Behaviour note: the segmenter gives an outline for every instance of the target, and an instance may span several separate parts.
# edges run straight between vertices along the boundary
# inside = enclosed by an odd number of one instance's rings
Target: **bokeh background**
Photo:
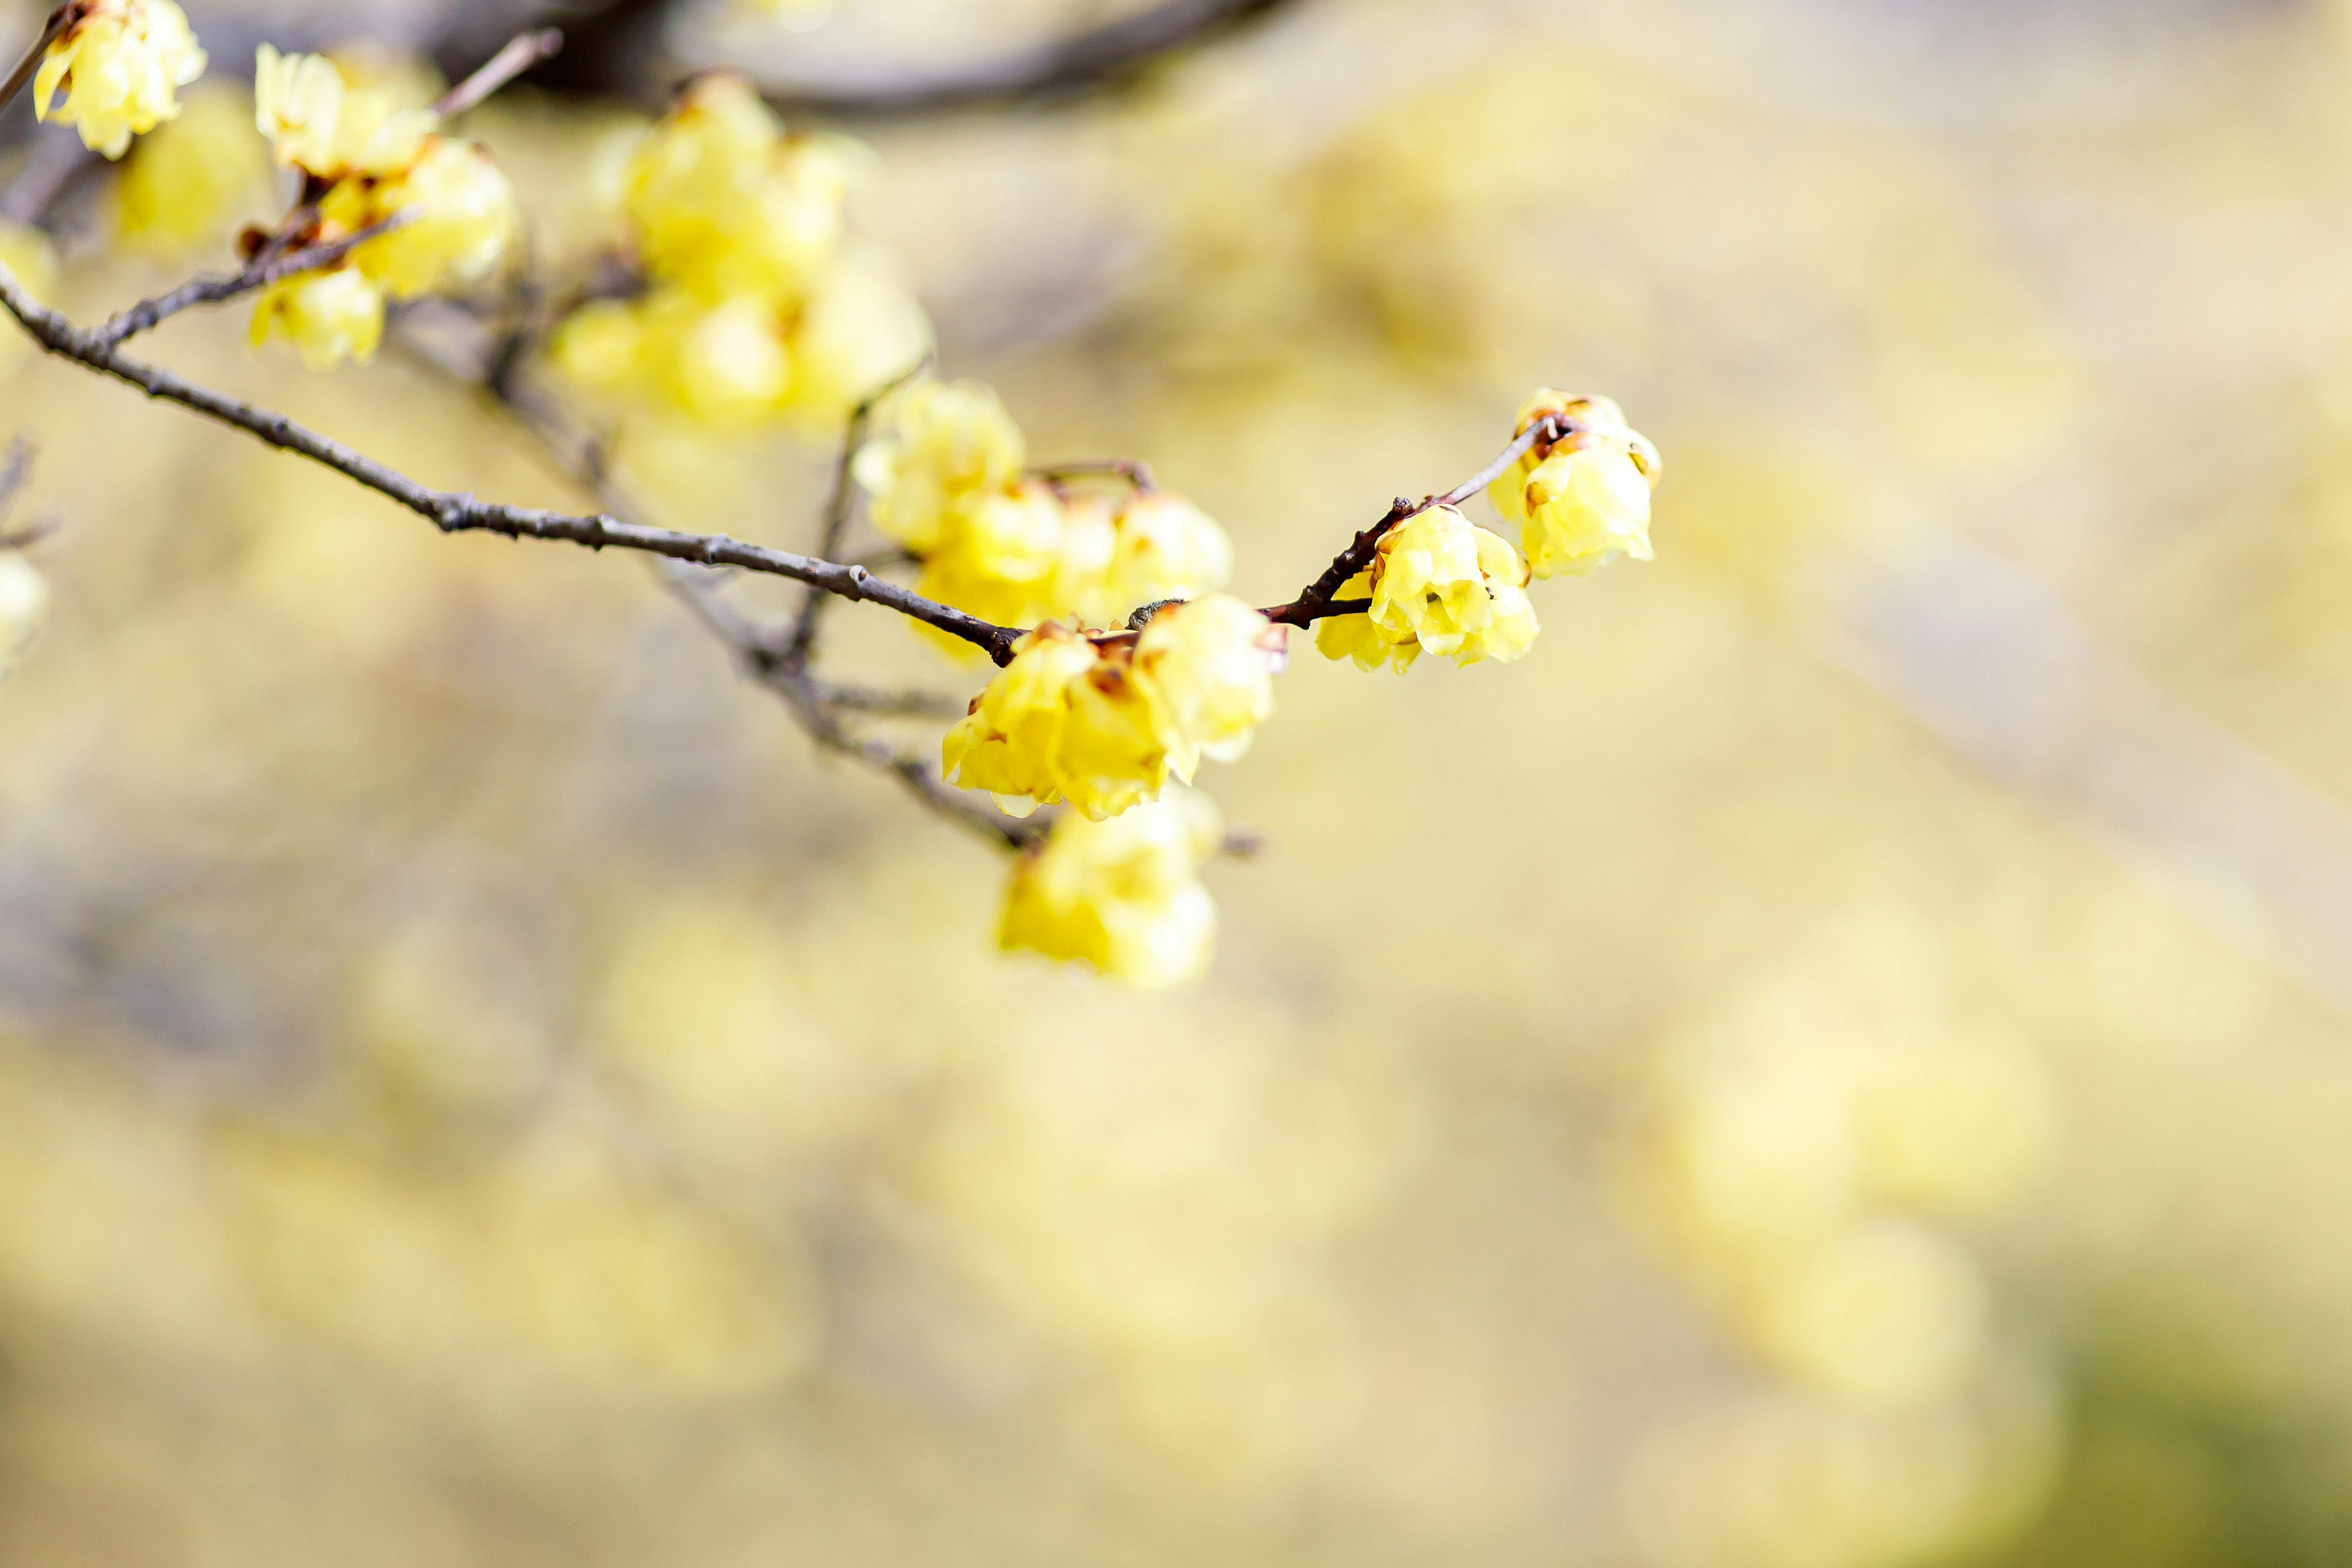
[[[1115,94],[856,126],[876,154],[856,221],[910,269],[952,372],[995,382],[1045,457],[1139,456],[1227,523],[1254,603],[1286,596],[1388,500],[1475,470],[1535,384],[1612,393],[1666,453],[1655,562],[1548,588],[1527,662],[1377,678],[1301,657],[1255,755],[1208,782],[1269,852],[1210,872],[1226,926],[1211,981],[1148,996],[988,951],[999,859],[867,775],[826,763],[632,562],[436,533],[338,479],[10,348],[0,420],[37,438],[52,625],[0,694],[0,1561],[35,1565],[1648,1564],[1662,1568],[2335,1564],[2352,1558],[2352,34],[2326,5],[2263,0],[1297,0]],[[173,322],[161,359],[355,438],[436,483],[576,505],[524,440],[412,360],[310,376],[226,315]],[[843,0],[813,29],[689,16],[667,45],[811,84],[858,80],[1052,37],[1118,9],[1062,0]],[[551,255],[593,246],[626,106],[523,88],[472,121],[521,182]],[[635,454],[667,516],[789,546],[809,538],[828,453],[677,437]],[[248,36],[428,54],[496,6],[190,5],[226,82]],[[123,254],[99,190],[67,233],[64,302],[85,321],[215,259]],[[882,616],[848,611],[840,656],[970,685]]]

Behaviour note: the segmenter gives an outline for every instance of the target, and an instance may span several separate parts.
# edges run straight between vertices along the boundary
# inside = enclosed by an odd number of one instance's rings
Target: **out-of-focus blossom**
[[[110,159],[121,159],[134,138],[181,114],[178,89],[194,82],[208,64],[181,7],[171,0],[85,0],[78,15],[50,45],[33,83],[34,105],[38,118],[75,126],[86,146]]]
[[[1100,823],[1072,813],[1057,821],[1043,844],[1021,858],[1013,874],[999,927],[999,942],[1006,951],[1031,951],[1059,961],[1083,963],[1107,976],[1145,987],[1168,987],[1203,972],[1211,956],[1216,921],[1214,905],[1198,879],[1199,868],[1223,840],[1223,822],[1213,803],[1197,792],[1181,790]]]
[[[391,95],[379,89],[351,87],[335,63],[320,55],[283,55],[266,43],[257,52],[255,93],[257,122],[281,166],[298,168],[317,180],[333,182],[352,174],[389,176],[407,169],[420,155],[437,122],[428,110],[397,108]]]
[[[1202,757],[1229,763],[1247,752],[1256,729],[1274,712],[1273,679],[1283,666],[1287,635],[1258,611],[1226,595],[1212,595],[1160,609],[1139,634],[1133,656],[1137,679],[1150,691],[1172,771],[1189,784]]]
[[[141,142],[134,155],[125,163],[115,188],[116,229],[126,244],[164,253],[184,251],[212,241],[247,212],[267,192],[270,166],[265,144],[256,137],[250,103],[242,92],[208,84],[185,99],[184,114]]]
[[[355,267],[348,264],[331,270],[304,274],[269,286],[258,298],[252,319],[249,339],[257,348],[274,337],[283,337],[296,347],[307,365],[315,370],[326,370],[347,361],[364,363],[372,361],[380,346],[384,324],[384,292]]]

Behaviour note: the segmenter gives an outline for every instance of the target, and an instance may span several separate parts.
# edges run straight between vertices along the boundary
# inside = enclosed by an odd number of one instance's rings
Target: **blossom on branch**
[[[1195,977],[1208,966],[1216,925],[1215,907],[1199,880],[1199,868],[1223,841],[1223,823],[1213,803],[1197,792],[1181,790],[1102,823],[1072,814],[1058,820],[1042,844],[1023,856],[1014,869],[999,924],[998,944],[1006,951],[1031,951],[1055,960],[1085,963],[1107,976],[1146,987],[1164,987]]]
[[[356,268],[347,265],[336,268],[302,274],[280,281],[263,290],[257,303],[250,329],[250,342],[257,349],[273,337],[283,337],[292,343],[310,369],[326,371],[346,361],[362,363],[372,361],[380,346],[384,326],[383,294]]]
[[[1577,397],[1544,388],[1520,409],[1517,428],[1522,434],[1545,417],[1572,420],[1578,428],[1558,442],[1538,442],[1489,487],[1489,497],[1504,518],[1518,526],[1533,576],[1584,575],[1622,553],[1643,562],[1653,558],[1649,532],[1653,494],[1663,469],[1655,447],[1630,427],[1619,405],[1605,397]]]
[[[1063,801],[1090,819],[1104,820],[1159,796],[1171,774],[1189,783],[1202,757],[1232,761],[1246,750],[1255,729],[1273,712],[1272,677],[1282,667],[1284,634],[1257,611],[1223,595],[1163,607],[1140,632],[1095,639],[1058,623],[1048,623],[1016,644],[1016,654],[944,741],[942,768],[952,783],[992,793],[1009,814],[1024,817],[1041,805]]]
[[[1396,525],[1380,540],[1372,563],[1339,590],[1341,600],[1370,599],[1368,612],[1328,617],[1318,627],[1318,647],[1328,658],[1350,658],[1366,670],[1386,664],[1402,674],[1425,651],[1465,666],[1490,659],[1507,663],[1525,655],[1538,633],[1538,622],[1525,589],[1529,573],[1506,540],[1473,525],[1455,508],[1442,506],[1422,511]]]
[[[33,84],[37,117],[75,126],[86,146],[110,159],[121,159],[133,140],[181,113],[177,89],[198,79],[208,63],[181,8],[171,0],[78,0],[71,17],[49,45]]]

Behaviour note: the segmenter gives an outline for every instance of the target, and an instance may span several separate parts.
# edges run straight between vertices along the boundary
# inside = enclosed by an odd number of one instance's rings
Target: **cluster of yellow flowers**
[[[1221,847],[1224,826],[1213,804],[1199,792],[1180,789],[1101,823],[1074,814],[1058,820],[1042,847],[1021,860],[1014,872],[999,926],[1000,946],[1089,965],[1098,972],[1146,986],[1170,985],[1195,977],[1205,968],[1212,952],[1216,919],[1214,904],[1198,880],[1199,867]]]
[[[44,624],[49,597],[47,582],[37,568],[16,549],[0,549],[0,678],[5,678],[36,638]]]
[[[946,737],[942,758],[947,777],[964,787],[988,790],[1009,814],[1024,817],[1041,805],[1063,801],[1091,820],[1102,821],[1160,796],[1171,774],[1189,784],[1203,757],[1230,762],[1246,752],[1255,731],[1273,711],[1272,679],[1283,663],[1286,634],[1258,612],[1226,595],[1213,595],[1163,607],[1140,632],[1093,637],[1051,622],[1021,638],[1012,659]]]
[[[311,243],[347,237],[396,218],[400,226],[353,248],[337,267],[284,280],[265,291],[256,308],[251,334],[257,346],[274,334],[286,336],[315,369],[372,358],[381,340],[386,299],[412,299],[455,281],[475,281],[487,274],[509,246],[520,222],[512,186],[482,148],[437,134],[438,118],[429,110],[399,110],[386,92],[350,86],[333,62],[319,56],[284,55],[264,44],[256,67],[256,116],[279,165],[301,171],[319,224]]]
[[[183,11],[173,0],[79,0],[77,14],[50,43],[34,82],[36,115],[76,127],[86,146],[110,159],[121,158],[133,139],[176,117],[181,110],[176,89],[199,79],[208,64]]]
[[[741,77],[721,72],[696,78],[635,150],[626,166],[623,210],[647,286],[636,298],[593,301],[572,315],[551,346],[555,363],[580,384],[642,398],[709,426],[740,430],[783,419],[816,427],[836,423],[857,401],[919,359],[929,347],[929,326],[910,297],[879,265],[845,250],[845,205],[856,148],[836,138],[792,135]]]
[[[1230,580],[1234,552],[1224,531],[1192,503],[1171,492],[1134,483],[1117,504],[1100,494],[1060,488],[1027,472],[1024,437],[993,392],[980,384],[920,382],[891,398],[884,433],[856,454],[854,475],[869,495],[876,528],[923,562],[922,594],[1000,625],[1026,626],[1064,616],[1082,626],[1118,626],[1142,605],[1220,589]]]
[[[1369,600],[1366,612],[1325,618],[1318,627],[1318,647],[1330,659],[1351,658],[1365,670],[1387,665],[1402,674],[1425,650],[1465,667],[1486,659],[1515,661],[1530,647],[1539,627],[1525,587],[1533,577],[1585,574],[1620,554],[1648,561],[1652,493],[1663,468],[1654,447],[1628,426],[1619,406],[1606,398],[1579,397],[1544,388],[1521,407],[1516,430],[1522,435],[1548,417],[1574,421],[1570,433],[1558,441],[1538,441],[1489,487],[1489,497],[1502,516],[1520,528],[1525,560],[1500,536],[1474,525],[1453,507],[1436,506],[1407,519],[1381,538],[1371,563],[1340,589],[1340,601]]]

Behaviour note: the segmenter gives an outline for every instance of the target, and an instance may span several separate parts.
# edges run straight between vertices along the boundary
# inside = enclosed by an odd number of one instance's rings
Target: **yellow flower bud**
[[[1182,791],[1102,823],[1072,815],[1057,821],[1044,844],[1023,858],[1015,868],[999,926],[998,942],[1004,951],[1031,951],[1061,962],[1083,963],[1108,977],[1150,988],[1177,984],[1203,972],[1211,955],[1215,926],[1215,908],[1198,880],[1198,868],[1222,841],[1223,826],[1213,804],[1195,792]]]
[[[43,574],[20,552],[0,549],[0,679],[9,673],[36,639],[45,623],[50,593]]]
[[[1505,519],[1518,525],[1530,569],[1535,576],[1584,575],[1620,554],[1649,561],[1652,493],[1663,470],[1654,447],[1628,426],[1618,405],[1603,397],[1575,397],[1547,389],[1537,394],[1520,411],[1519,431],[1548,416],[1574,419],[1581,428],[1566,439],[1528,451],[1489,488],[1489,497]]]
[[[182,112],[176,90],[200,78],[207,62],[181,8],[171,0],[89,0],[80,14],[48,47],[33,86],[37,117],[76,126],[86,146],[111,160],[123,156],[134,136],[145,134]],[[62,104],[52,100],[61,87],[66,94]]]
[[[1230,583],[1234,552],[1225,531],[1193,503],[1171,492],[1154,490],[1133,493],[1118,514],[1116,546],[1097,597],[1102,619],[1115,624],[1140,606],[1163,600],[1214,592]]]
[[[384,299],[377,286],[353,267],[344,266],[331,271],[304,274],[270,286],[259,296],[252,321],[251,342],[257,348],[274,335],[291,341],[311,370],[325,370],[348,359],[364,364],[373,359],[380,344],[384,322]]]
[[[1160,732],[1175,774],[1189,784],[1202,756],[1230,763],[1246,752],[1255,731],[1274,711],[1273,678],[1283,667],[1287,634],[1257,611],[1227,595],[1214,595],[1160,609],[1139,635],[1134,654],[1135,675],[1152,698]]]
[[[350,88],[335,64],[322,57],[299,54],[283,56],[267,43],[258,49],[255,85],[257,125],[269,140],[278,163],[332,182],[352,174],[384,176],[401,174],[417,160],[436,121],[429,111],[396,109],[390,95],[378,90]]]
[[[1027,460],[1023,437],[992,391],[978,383],[918,383],[893,399],[887,415],[891,433],[867,444],[855,458],[855,477],[872,498],[871,515],[877,530],[919,554],[929,554],[946,546],[957,515],[988,492],[1003,489],[1019,478]]]
[[[320,204],[322,219],[345,232],[355,232],[399,214],[405,220],[394,230],[356,248],[352,262],[395,299],[410,299],[434,290],[446,280],[477,281],[497,263],[519,227],[520,216],[511,184],[483,150],[471,144],[427,136],[409,166],[383,183],[350,179],[338,184]]]
[[[1055,763],[1069,715],[1068,688],[1097,662],[1095,647],[1075,631],[1051,624],[1021,639],[1013,658],[972,704],[968,717],[950,731],[943,744],[944,775],[963,787],[989,791],[1008,814],[1022,817],[1059,796]]]
[[[186,99],[184,116],[142,142],[117,182],[115,197],[117,232],[127,244],[162,252],[184,251],[212,241],[255,208],[268,189],[269,162],[254,134],[249,105],[236,89],[211,89],[209,86]]]

